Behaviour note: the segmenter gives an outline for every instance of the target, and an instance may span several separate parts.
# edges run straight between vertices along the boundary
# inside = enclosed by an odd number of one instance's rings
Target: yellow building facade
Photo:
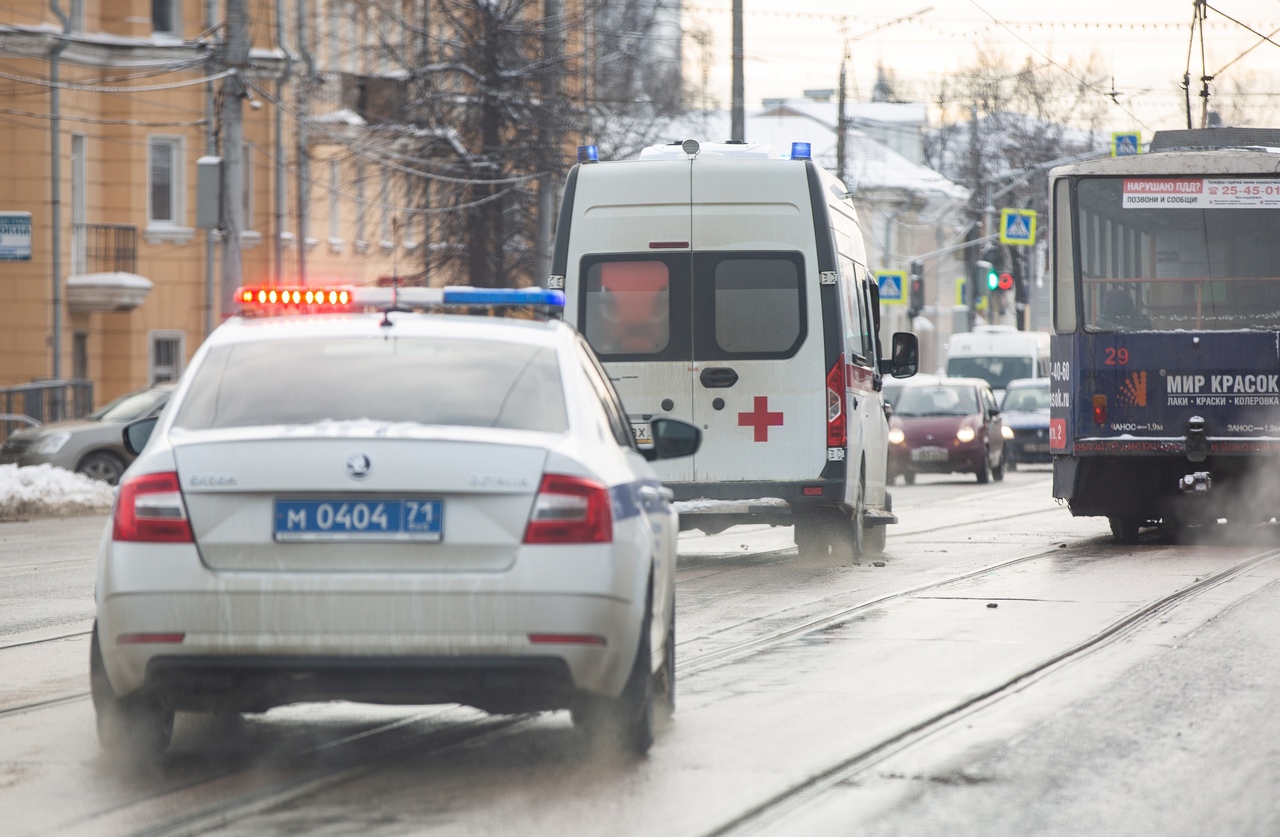
[[[224,244],[218,231],[197,226],[199,160],[215,155],[223,124],[220,52],[223,4],[190,0],[63,0],[56,12],[46,0],[12,0],[0,7],[0,389],[55,378],[91,381],[94,407],[136,388],[177,377],[209,331],[223,319],[221,279]],[[369,17],[348,0],[319,1],[302,31],[320,48],[320,83],[313,85],[306,114],[317,122],[302,153],[297,146],[298,103],[289,81],[292,56],[279,45],[299,42],[293,3],[248,0],[251,46],[243,120],[244,181],[241,283],[369,282],[398,270],[411,272],[427,234],[424,217],[408,211],[414,195],[403,173],[350,153],[339,141],[359,140],[364,121],[343,112],[341,97],[323,82],[329,64],[365,68]],[[298,165],[304,152],[310,168]]]

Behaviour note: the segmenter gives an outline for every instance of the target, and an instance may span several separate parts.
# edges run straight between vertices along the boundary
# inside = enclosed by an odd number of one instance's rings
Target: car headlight
[[[1008,440],[1012,440],[1015,438],[1015,434],[1012,428],[1006,425],[1003,425],[1001,431],[1003,439]]]
[[[897,445],[905,443],[905,432],[900,428],[891,428],[888,433],[888,443]]]
[[[975,437],[975,430],[970,426],[967,425],[960,428],[956,433],[956,437],[959,442],[966,443],[971,442]]]
[[[43,438],[32,445],[29,449],[32,453],[39,455],[53,455],[58,453],[66,444],[70,439],[72,435],[68,432],[59,432]]]

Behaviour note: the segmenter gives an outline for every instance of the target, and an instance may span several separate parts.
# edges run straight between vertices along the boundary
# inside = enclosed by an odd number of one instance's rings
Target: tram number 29
[[[1106,347],[1105,352],[1105,356],[1104,365],[1127,365],[1129,358],[1129,351],[1125,348]]]

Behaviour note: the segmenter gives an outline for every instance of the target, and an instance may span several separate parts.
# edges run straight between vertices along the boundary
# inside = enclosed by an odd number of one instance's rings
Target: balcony
[[[73,224],[73,274],[110,273],[118,272],[135,273],[137,266],[137,227],[131,225],[109,224]]]
[[[132,310],[140,305],[154,285],[151,281],[137,274],[137,227],[130,225],[106,224],[72,224],[72,274],[66,281],[66,295],[68,307],[73,312],[84,313]]]

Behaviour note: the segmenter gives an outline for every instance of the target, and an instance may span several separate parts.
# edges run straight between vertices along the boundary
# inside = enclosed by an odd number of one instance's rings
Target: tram
[[[1224,518],[1233,523],[1264,522],[1280,514],[1280,129],[1216,129],[1156,132],[1147,153],[1078,163],[1050,171],[1054,334],[1051,340],[1050,452],[1054,455],[1053,492],[1078,516],[1106,516],[1117,540],[1136,543],[1141,527],[1203,525]]]

